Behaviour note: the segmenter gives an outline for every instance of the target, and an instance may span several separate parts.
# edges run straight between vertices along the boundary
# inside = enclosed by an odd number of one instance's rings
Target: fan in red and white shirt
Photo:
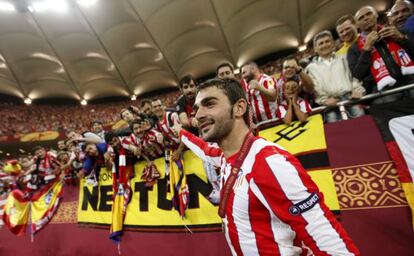
[[[261,73],[256,63],[252,62],[242,65],[242,76],[244,80],[242,85],[245,89],[247,94],[247,99],[251,106],[253,110],[254,117],[256,122],[261,122],[267,120],[276,118],[277,102],[276,103],[277,95],[276,83],[273,78],[265,74]]]
[[[305,122],[308,116],[312,109],[310,105],[306,100],[301,98],[298,96],[299,92],[299,86],[298,82],[294,79],[287,79],[284,85],[284,91],[285,99],[278,105],[277,116],[278,118],[283,120],[284,123],[289,124],[294,120],[298,120],[301,122]]]
[[[287,57],[283,62],[283,68],[281,77],[277,80],[278,100],[279,103],[286,99],[284,93],[285,82],[290,79],[294,79],[298,81],[299,87],[299,96],[307,101],[311,104],[313,104],[315,100],[315,92],[314,88],[315,86],[311,77],[304,71],[302,67],[299,66],[297,60],[293,57]]]
[[[140,149],[140,155],[146,159],[147,161],[151,161],[155,159],[163,156],[164,152],[163,139],[163,135],[158,131],[154,128],[151,128],[150,121],[144,116],[142,116],[142,119],[137,119],[131,122],[130,127],[133,133],[127,139],[123,140],[123,143],[131,143],[135,146]]]
[[[56,158],[56,154],[54,152],[48,151],[43,147],[41,146],[37,146],[33,149],[35,157],[34,156],[33,161],[36,167],[36,169],[39,173],[45,180],[46,183],[51,180],[55,178],[56,178],[57,173],[58,175],[60,171],[60,168],[59,170],[60,165]]]
[[[164,152],[163,142],[163,138],[162,134],[155,129],[151,127],[149,120],[144,116],[142,116],[142,119],[136,119],[130,123],[130,129],[133,131],[128,140],[125,140],[124,143],[131,143],[140,151],[135,155],[143,157],[146,160],[147,164],[143,171],[141,178],[146,181],[146,186],[150,187],[154,185],[156,181],[160,176],[159,172],[154,164],[153,164],[152,160],[163,156]]]
[[[158,121],[155,126],[159,132],[163,135],[164,139],[164,145],[171,149],[175,149],[179,147],[180,142],[179,138],[175,135],[173,130],[172,130],[174,126],[180,125],[180,120],[177,112],[173,111],[169,111],[165,109],[165,106],[160,99],[155,99],[152,101],[152,105],[153,113],[158,117]]]

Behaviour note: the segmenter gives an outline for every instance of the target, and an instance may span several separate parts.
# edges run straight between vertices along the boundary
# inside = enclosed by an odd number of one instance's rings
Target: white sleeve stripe
[[[252,178],[250,181],[250,188],[263,205],[268,209],[271,216],[271,228],[273,232],[273,236],[279,248],[280,256],[288,255],[292,255],[292,250],[296,252],[295,255],[299,255],[303,249],[293,246],[294,237],[295,239],[296,234],[290,226],[280,220],[273,212],[273,211],[264,197],[262,193]],[[283,245],[288,245],[283,249]]]
[[[306,227],[307,232],[311,235],[320,250],[328,252],[331,255],[344,255],[344,251],[348,255],[355,255],[347,249],[346,245],[342,239],[325,216],[323,211],[318,203],[310,210],[302,213],[302,217],[309,223]]]
[[[182,136],[182,142],[195,154],[201,159],[217,167],[221,167],[221,156],[215,157],[213,157],[206,155],[204,151],[198,146],[191,141],[186,137],[184,136]]]
[[[256,156],[264,147],[272,145],[271,144],[271,143],[263,139],[262,139],[258,138],[260,139],[255,140],[250,149],[241,167],[244,173],[250,173],[252,169],[254,162],[255,164],[254,158],[255,160]]]
[[[255,234],[252,229],[250,219],[250,215],[245,213],[249,211],[249,203],[250,203],[248,191],[247,187],[239,188],[235,194],[233,204],[232,215],[234,223],[236,227],[240,248],[244,256],[245,255],[260,255],[257,247],[256,238]]]
[[[296,169],[292,164],[287,161],[285,157],[279,154],[277,155],[274,154],[266,158],[266,161],[273,175],[277,181],[280,185],[287,198],[293,202],[294,204],[299,202],[308,197],[311,194],[307,191],[307,187],[303,183]],[[273,169],[276,167],[278,170]],[[272,162],[277,163],[273,164]]]
[[[224,232],[226,240],[232,254],[232,255],[237,256],[237,254],[233,246],[229,235],[228,229],[227,225],[228,227],[228,222],[226,218],[223,219],[223,223],[225,230],[225,232]]]

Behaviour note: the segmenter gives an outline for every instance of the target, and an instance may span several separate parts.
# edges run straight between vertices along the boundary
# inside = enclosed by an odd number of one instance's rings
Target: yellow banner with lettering
[[[182,219],[177,211],[173,208],[172,203],[167,194],[169,187],[165,178],[165,162],[164,157],[153,161],[161,175],[161,177],[153,187],[149,188],[145,186],[145,182],[140,178],[145,164],[142,162],[137,163],[135,167],[135,177],[131,181],[131,189],[132,191],[131,200],[127,207],[127,211],[124,223],[124,229],[146,231],[166,232],[185,231],[189,228],[192,232],[197,231],[204,231],[221,230],[221,220],[217,213],[217,207],[211,204],[207,199],[212,189],[205,174],[202,161],[191,152],[188,151],[184,153],[184,170],[189,188],[190,198],[189,204],[185,213],[186,217]],[[78,210],[78,223],[84,224],[105,225],[109,225],[111,221],[112,193],[112,174],[105,169],[101,169],[99,177],[99,186],[94,187],[81,181]]]
[[[221,230],[221,220],[217,213],[217,207],[213,205],[207,200],[212,188],[208,181],[204,170],[202,161],[191,152],[187,150],[184,154],[184,168],[190,195],[189,206],[186,212],[186,216],[183,220],[177,211],[173,208],[172,203],[167,194],[169,189],[165,177],[165,161],[163,157],[154,161],[154,162],[162,176],[152,188],[146,187],[144,181],[140,179],[144,165],[143,161],[135,165],[135,177],[131,181],[132,197],[127,209],[123,228],[144,231],[186,231],[185,225],[193,231]],[[320,114],[309,118],[307,122],[301,124],[296,122],[290,125],[281,125],[261,131],[259,135],[266,139],[277,143],[292,153],[296,155],[324,195],[325,201],[330,209],[334,211],[339,210],[339,205],[327,154],[323,122]],[[102,168],[99,177],[99,185],[94,187],[81,181],[78,210],[78,222],[84,224],[109,225],[111,221],[112,195],[112,173]]]

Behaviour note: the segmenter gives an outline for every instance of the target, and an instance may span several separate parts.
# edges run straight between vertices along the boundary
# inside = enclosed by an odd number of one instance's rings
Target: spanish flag
[[[31,226],[32,234],[35,234],[45,227],[50,221],[56,212],[62,198],[63,192],[63,180],[58,180],[46,187],[32,196],[31,201]]]
[[[38,191],[31,196],[19,190],[13,190],[8,197],[4,209],[3,220],[11,232],[19,236],[25,234],[27,225],[31,222],[31,231],[34,235],[47,225],[54,215],[57,210],[63,194],[62,184],[62,180],[57,180]]]
[[[110,239],[116,243],[118,244],[122,241],[121,240],[123,233],[123,224],[125,215],[124,208],[124,204],[125,200],[124,193],[125,193],[124,189],[121,184],[118,188],[114,197],[112,209],[112,220],[110,230]]]
[[[166,198],[172,200],[173,206],[178,212],[181,218],[185,218],[185,211],[188,207],[189,199],[189,192],[185,174],[184,171],[183,160],[181,159],[175,162],[170,161],[169,166],[169,191]]]
[[[4,209],[3,219],[4,223],[9,229],[13,234],[20,236],[25,234],[29,219],[30,211],[30,202],[25,197],[23,192],[19,190],[13,190],[9,195],[5,204]]]
[[[112,219],[109,238],[113,241],[118,245],[119,255],[120,253],[120,244],[123,233],[123,225],[125,217],[127,211],[127,207],[131,199],[131,191],[130,186],[129,179],[134,171],[132,165],[126,165],[126,160],[125,151],[122,147],[119,152],[118,161],[118,168],[114,163],[112,167],[113,187],[114,196],[113,194]]]

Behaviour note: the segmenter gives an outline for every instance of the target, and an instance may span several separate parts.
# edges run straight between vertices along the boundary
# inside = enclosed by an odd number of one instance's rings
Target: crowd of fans
[[[2,126],[0,126],[0,141],[4,141],[11,138],[26,134],[35,132],[54,131],[63,131],[74,130],[80,132],[88,130],[92,120],[100,120],[105,126],[109,126],[119,120],[118,112],[122,108],[126,107],[130,104],[122,101],[102,104],[90,104],[85,106],[71,105],[33,105],[29,106],[12,103],[0,103],[0,114],[2,121]],[[168,104],[173,105],[177,92],[162,95],[162,100]]]
[[[336,24],[336,30],[342,43],[337,47],[331,31],[322,31],[313,38],[315,56],[309,61],[299,60],[294,57],[288,57],[283,60],[281,74],[275,79],[275,69],[266,65],[260,69],[254,61],[241,66],[240,78],[238,79],[231,64],[223,63],[216,68],[217,78],[223,83],[239,83],[244,88],[250,107],[249,120],[254,130],[256,123],[273,119],[279,119],[288,124],[294,121],[305,122],[313,107],[318,105],[329,107],[325,114],[325,121],[330,122],[341,120],[342,116],[337,107],[338,102],[350,99],[356,101],[366,94],[414,83],[414,38],[412,22],[413,18],[413,5],[408,1],[397,1],[388,13],[387,23],[381,25],[377,23],[378,13],[373,7],[367,6],[360,8],[355,15],[347,15],[339,18]],[[72,184],[77,178],[86,177],[87,182],[92,185],[97,185],[100,168],[105,166],[114,172],[122,185],[134,173],[129,171],[136,161],[143,160],[148,164],[142,172],[142,177],[148,186],[152,186],[161,175],[153,164],[153,160],[164,155],[171,161],[180,161],[184,147],[180,142],[177,132],[181,127],[196,134],[200,128],[193,107],[197,90],[197,82],[189,75],[182,78],[179,83],[181,93],[173,107],[168,107],[167,102],[159,98],[141,100],[137,106],[126,103],[122,105],[108,105],[101,109],[90,106],[77,113],[74,108],[51,108],[46,106],[38,107],[48,113],[40,116],[29,108],[22,107],[22,111],[5,112],[7,128],[18,132],[26,132],[21,120],[25,120],[31,125],[30,129],[54,129],[66,131],[67,139],[58,142],[57,150],[50,150],[40,147],[33,149],[33,158],[24,157],[0,167],[3,178],[0,192],[15,187],[31,192],[60,176]],[[390,95],[374,100],[367,104],[376,104],[398,100],[413,96],[413,90]],[[367,108],[356,103],[345,107],[350,117],[357,117],[365,114]],[[104,124],[117,121],[120,117],[125,123],[113,130],[104,130]],[[214,184],[218,180],[214,172],[205,166],[210,181]],[[73,124],[76,119],[82,124]],[[92,114],[85,115],[85,110]],[[4,182],[6,175],[9,182]],[[92,124],[85,128],[92,120]]]

